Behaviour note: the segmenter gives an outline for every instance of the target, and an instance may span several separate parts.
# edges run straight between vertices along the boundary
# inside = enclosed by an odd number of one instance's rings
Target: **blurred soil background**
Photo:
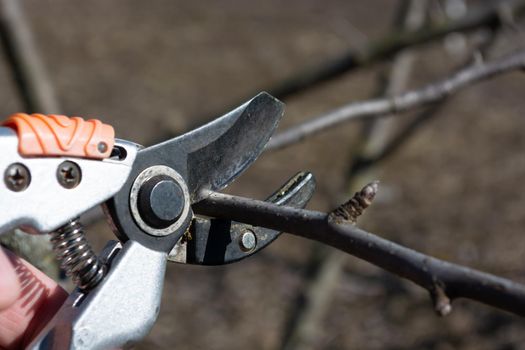
[[[100,118],[116,127],[117,136],[147,145],[193,128],[295,72],[320,64],[352,47],[357,49],[389,32],[399,1],[378,0],[364,1],[321,0],[259,1],[158,1],[118,0],[110,1],[23,0],[23,5],[64,114]],[[525,282],[525,192],[522,188],[525,171],[524,73],[516,72],[474,86],[453,97],[433,120],[423,126],[395,155],[382,165],[377,177],[381,181],[380,196],[362,220],[362,228],[431,255]],[[262,253],[233,265],[218,267],[168,265],[161,315],[152,332],[136,349],[280,349],[290,313],[297,307],[297,294],[305,288],[305,270],[313,243],[285,234]],[[454,301],[452,314],[442,319],[434,314],[427,292],[349,255],[329,308],[311,346],[323,349],[525,349],[524,320],[518,317],[470,301]],[[227,192],[263,199],[298,170],[310,170],[317,176],[318,188],[309,208],[324,211],[333,209],[358,188],[346,189],[345,173],[361,127],[359,123],[349,123],[281,151],[264,154]],[[377,72],[389,68],[389,61],[349,74],[288,99],[286,113],[279,130],[350,101],[366,99],[377,94]],[[416,66],[409,88],[449,74],[464,59],[464,51],[451,49],[450,38],[416,50]],[[4,60],[0,64],[0,110],[4,116],[23,109]],[[488,56],[497,57],[524,43],[522,34],[502,32]],[[90,227],[90,236],[99,250],[112,234],[103,221]],[[469,6],[489,2],[468,1]]]

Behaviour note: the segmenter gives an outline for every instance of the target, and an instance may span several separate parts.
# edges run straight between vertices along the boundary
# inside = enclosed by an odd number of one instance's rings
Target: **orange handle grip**
[[[109,157],[115,142],[113,127],[95,119],[85,120],[79,117],[68,117],[61,115],[49,115],[16,113],[12,115],[2,124],[15,130],[19,140],[19,153],[23,156],[64,156],[100,159]]]

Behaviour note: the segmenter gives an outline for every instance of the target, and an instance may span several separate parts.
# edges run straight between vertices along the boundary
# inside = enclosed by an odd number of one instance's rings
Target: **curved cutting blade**
[[[168,260],[173,262],[202,265],[222,265],[232,263],[246,258],[260,251],[276,239],[282,232],[261,227],[257,227],[234,221],[218,219],[210,219],[195,217],[190,229],[191,239],[180,240],[168,256]],[[282,206],[288,206],[298,208],[304,208],[314,193],[316,184],[313,174],[306,172],[299,172],[282,186],[273,194],[266,201]],[[254,246],[249,249],[245,249],[242,244],[242,236],[247,232],[253,234],[254,240]]]
[[[181,226],[177,226],[176,231],[162,237],[146,234],[143,230],[146,224],[139,225],[137,217],[143,220],[138,210],[132,214],[132,188],[139,177],[154,166],[163,166],[175,170],[182,178],[188,189],[189,198],[185,198],[184,206],[188,200],[192,204],[205,198],[207,192],[220,190],[225,187],[251,165],[261,153],[276,128],[284,110],[284,105],[272,96],[263,92],[229,113],[197,129],[175,138],[141,150],[138,152],[129,177],[122,189],[106,203],[106,211],[110,215],[115,232],[122,241],[135,240],[151,249],[168,252],[185,232],[191,217],[191,209],[182,220],[186,220]],[[137,190],[133,199],[138,208]]]
[[[267,93],[262,92],[244,104],[225,115],[201,127],[176,138],[145,149],[139,152],[138,159],[147,159],[157,164],[165,164],[175,169],[186,179],[192,202],[196,202],[204,198],[206,190],[217,191],[223,189],[236,178],[258,158],[276,128],[284,112],[284,104]]]

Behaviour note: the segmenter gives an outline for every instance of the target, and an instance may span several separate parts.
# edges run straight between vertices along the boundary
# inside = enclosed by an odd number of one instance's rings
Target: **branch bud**
[[[346,223],[355,224],[359,216],[361,216],[365,209],[370,206],[378,191],[379,181],[373,181],[361,189],[361,191],[355,193],[351,199],[334,210],[329,215],[329,219],[337,223]]]

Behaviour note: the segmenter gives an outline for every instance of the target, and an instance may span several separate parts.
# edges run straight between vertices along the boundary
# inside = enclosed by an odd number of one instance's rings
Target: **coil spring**
[[[101,281],[105,274],[106,268],[99,260],[91,248],[84,234],[84,230],[82,225],[77,219],[63,226],[51,233],[51,241],[53,248],[58,260],[60,261],[61,267],[79,288],[83,290],[88,290],[93,288]]]

